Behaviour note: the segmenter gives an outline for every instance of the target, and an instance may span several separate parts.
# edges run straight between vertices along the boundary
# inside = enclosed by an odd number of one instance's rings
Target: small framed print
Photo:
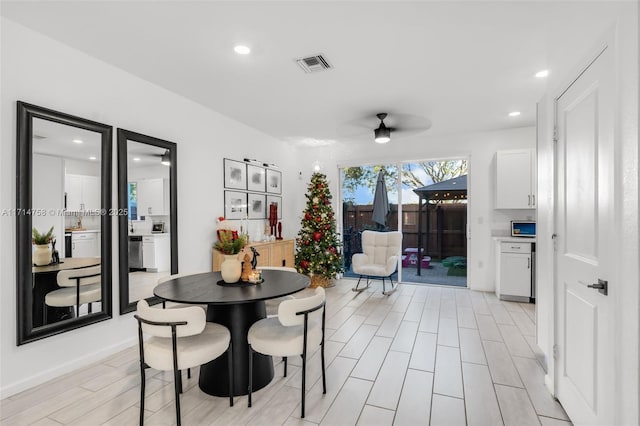
[[[224,191],[225,203],[225,219],[243,219],[247,217],[247,194],[243,192],[231,191]]]
[[[246,164],[243,162],[228,159],[224,158],[224,188],[246,190],[247,188],[247,171]]]
[[[282,186],[281,188],[282,183],[281,178],[282,180],[282,173],[279,171],[270,169],[266,169],[266,192],[274,194],[282,194]]]
[[[265,193],[265,179],[266,169],[262,167],[249,164],[247,167],[247,189],[250,191],[260,192]]]
[[[268,217],[269,206],[270,206],[275,203],[277,206],[277,219],[282,219],[282,197],[278,196],[267,195],[266,197],[266,201],[267,219]]]
[[[258,194],[248,193],[248,219],[265,219],[266,215],[265,200],[265,194]]]

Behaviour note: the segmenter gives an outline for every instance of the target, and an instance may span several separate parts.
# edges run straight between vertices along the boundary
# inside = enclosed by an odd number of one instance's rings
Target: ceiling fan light
[[[170,166],[171,164],[171,160],[169,151],[168,150],[162,155],[161,160],[161,164],[162,164],[166,166]]]
[[[374,130],[375,139],[374,137],[374,139],[376,143],[380,143],[381,144],[386,143],[390,141],[390,129],[385,126],[382,123],[378,128]]]

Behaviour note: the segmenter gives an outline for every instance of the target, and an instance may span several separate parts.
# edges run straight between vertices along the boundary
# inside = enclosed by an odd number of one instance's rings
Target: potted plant
[[[54,237],[53,232],[54,227],[52,225],[48,232],[44,233],[39,232],[36,228],[32,228],[32,243],[35,247],[32,256],[32,260],[35,265],[38,266],[48,265],[51,261],[51,249],[49,244]]]
[[[214,245],[214,249],[220,251],[224,256],[224,260],[221,265],[221,274],[224,281],[228,283],[234,283],[239,281],[242,271],[242,262],[238,259],[238,255],[243,249],[247,242],[246,236],[238,234],[233,225],[221,217],[218,220],[218,228],[217,232],[218,240]]]

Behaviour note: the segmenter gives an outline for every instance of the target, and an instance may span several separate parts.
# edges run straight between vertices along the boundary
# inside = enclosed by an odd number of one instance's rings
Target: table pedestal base
[[[209,305],[207,311],[207,321],[218,323],[225,326],[230,330],[233,347],[234,377],[234,396],[246,395],[248,391],[248,350],[247,333],[252,324],[261,319],[266,317],[265,305],[263,301],[258,302],[226,305]],[[200,367],[199,387],[202,391],[213,396],[229,396],[228,379],[228,355],[224,354],[216,359]],[[259,390],[265,386],[273,379],[274,371],[271,357],[254,352],[253,365],[253,391]]]

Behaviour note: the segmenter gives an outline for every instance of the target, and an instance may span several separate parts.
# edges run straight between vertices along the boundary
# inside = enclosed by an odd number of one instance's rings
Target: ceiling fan
[[[346,139],[369,139],[373,130],[374,141],[381,144],[389,142],[392,137],[396,139],[404,137],[413,136],[428,130],[431,126],[431,121],[425,117],[415,115],[399,113],[379,113],[375,114],[371,114],[365,117],[348,122],[338,128],[339,135]]]

